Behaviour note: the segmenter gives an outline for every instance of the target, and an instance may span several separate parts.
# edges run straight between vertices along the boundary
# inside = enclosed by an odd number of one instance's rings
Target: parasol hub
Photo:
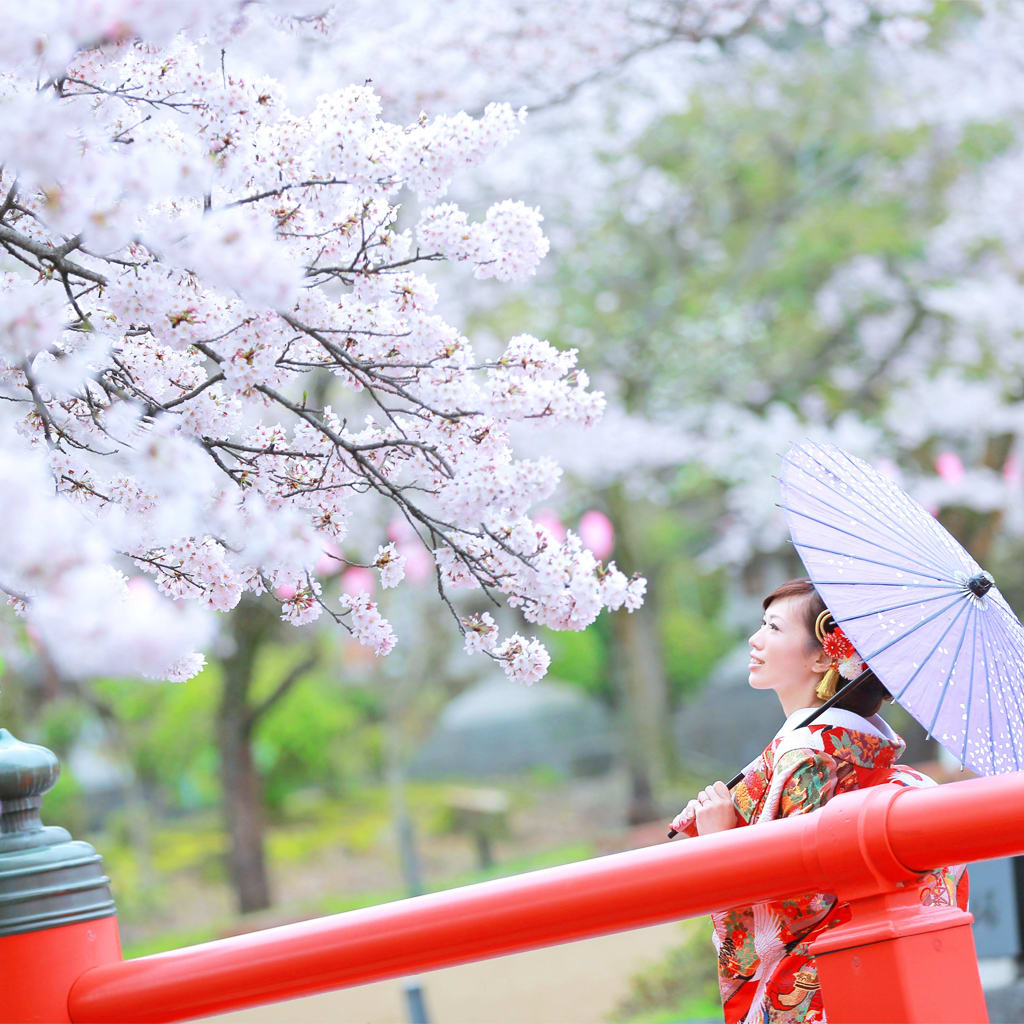
[[[984,597],[994,584],[994,578],[988,573],[983,571],[966,580],[965,587],[979,598]]]

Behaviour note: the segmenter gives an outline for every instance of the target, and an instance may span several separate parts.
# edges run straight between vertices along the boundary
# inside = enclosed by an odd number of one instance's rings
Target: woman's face
[[[808,631],[804,616],[805,598],[795,595],[775,599],[765,611],[762,625],[748,640],[751,651],[749,666],[749,683],[752,688],[775,691],[787,712],[818,702],[813,691],[829,663],[827,656]]]

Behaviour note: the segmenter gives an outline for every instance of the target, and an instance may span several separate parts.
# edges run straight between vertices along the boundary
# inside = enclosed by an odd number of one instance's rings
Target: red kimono
[[[719,978],[726,1024],[817,1024],[825,1020],[815,961],[808,949],[822,931],[849,918],[849,908],[830,893],[817,893],[713,913],[714,941],[719,957]],[[743,779],[733,790],[733,801],[744,825],[814,811],[836,794],[884,783],[918,787],[935,785],[934,781],[909,768],[894,764],[906,745],[877,714],[868,720],[847,711],[832,708],[807,728],[794,728],[811,710],[807,708],[792,714],[771,744],[745,770]],[[963,866],[937,870],[922,877],[918,882],[922,903],[966,906],[967,880]],[[685,823],[681,831],[696,836],[695,823]]]

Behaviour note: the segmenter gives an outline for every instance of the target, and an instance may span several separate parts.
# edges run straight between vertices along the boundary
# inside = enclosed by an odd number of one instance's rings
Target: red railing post
[[[71,1021],[67,998],[74,982],[92,967],[122,961],[114,906],[99,855],[87,843],[74,841],[63,828],[43,826],[38,815],[42,797],[58,779],[58,761],[48,749],[19,741],[0,728],[0,1019],[10,1023],[39,1022],[54,1024]]]
[[[121,962],[121,952],[116,917],[109,916],[102,919],[51,927],[0,937],[0,1019],[10,1024],[67,1024],[72,1020],[68,1005],[68,996],[75,981],[92,968],[104,964]]]
[[[864,1024],[873,1020],[904,1024],[979,1024],[988,1020],[971,929],[972,915],[955,908],[923,907],[914,886],[889,893],[851,901],[851,920],[826,932],[813,946],[828,1024]]]
[[[972,1024],[988,1020],[971,930],[972,916],[952,906],[922,906],[915,873],[948,864],[935,843],[920,850],[921,815],[915,815],[910,831],[893,828],[902,808],[913,805],[924,791],[894,786],[882,786],[863,791],[853,800],[835,799],[816,815],[816,838],[808,851],[814,862],[814,874],[826,878],[832,875],[839,898],[849,903],[851,919],[824,932],[813,945],[826,1015],[831,1024],[860,1024],[881,1020],[903,1024]],[[928,825],[954,818],[933,816]],[[915,844],[909,849],[900,841],[910,837]]]

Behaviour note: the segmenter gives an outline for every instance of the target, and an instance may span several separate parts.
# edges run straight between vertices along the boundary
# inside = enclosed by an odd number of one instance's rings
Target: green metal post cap
[[[54,786],[59,776],[59,762],[55,755],[45,747],[21,742],[7,730],[0,728],[0,853],[41,843],[67,841],[71,836],[62,829],[63,837],[51,838],[37,835],[43,828],[39,813],[42,796]]]
[[[109,890],[109,879],[103,874],[101,858],[88,843],[73,840],[65,828],[43,825],[39,815],[42,796],[54,786],[60,773],[57,757],[45,747],[20,742],[5,729],[0,729],[0,937],[114,915],[115,909]]]

